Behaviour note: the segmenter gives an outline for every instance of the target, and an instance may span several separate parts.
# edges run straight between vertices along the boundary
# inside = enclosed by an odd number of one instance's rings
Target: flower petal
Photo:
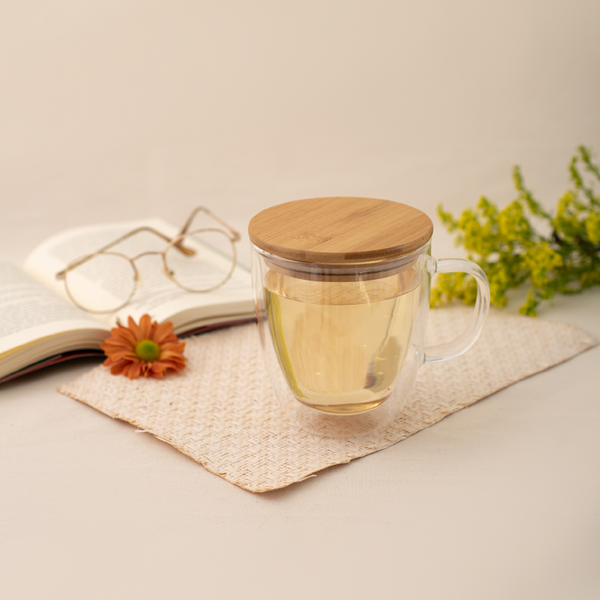
[[[124,350],[126,351],[112,352],[109,357],[111,360],[116,361],[123,359],[128,361],[133,362],[138,360],[135,354],[129,350]]]
[[[108,339],[99,346],[104,351],[107,356],[115,352],[120,352],[125,351],[134,352],[134,348],[131,344],[125,343],[115,342],[111,340],[113,339]]]
[[[130,380],[135,379],[139,377],[142,371],[143,367],[143,363],[139,361],[136,363],[130,363],[128,369],[124,370],[124,374],[128,376]]]
[[[150,339],[150,337],[152,326],[152,322],[151,318],[148,314],[144,314],[140,320],[141,339]]]
[[[160,364],[164,369],[166,372],[171,371],[177,372],[180,371],[184,370],[186,366],[185,363],[165,362],[161,361]]]
[[[122,374],[124,370],[128,365],[129,363],[128,363],[124,361],[118,363],[111,367],[111,374],[116,375]]]
[[[159,360],[162,360],[174,357],[180,357],[185,360],[181,352],[179,352],[175,350],[162,350],[160,355]]]
[[[135,322],[131,316],[129,316],[128,319],[128,326],[131,331],[135,337],[135,342],[139,341],[139,340],[143,339],[140,328]]]
[[[106,343],[116,345],[121,345],[125,346],[132,347],[135,345],[129,340],[121,336],[113,336],[105,339],[103,343]]]
[[[175,352],[181,354],[185,347],[186,342],[181,342],[177,343],[169,343],[160,345],[161,351],[161,355],[163,351],[164,352]]]
[[[173,331],[173,326],[170,321],[166,321],[158,325],[153,340],[160,345],[168,342],[170,337],[175,337]]]
[[[121,326],[121,329],[117,330],[117,334],[113,336],[126,342],[134,346],[137,341],[134,332],[129,329],[125,327]]]
[[[158,362],[154,362],[156,363],[153,363],[148,373],[151,377],[158,378],[162,378],[166,370],[163,365],[162,365]]]

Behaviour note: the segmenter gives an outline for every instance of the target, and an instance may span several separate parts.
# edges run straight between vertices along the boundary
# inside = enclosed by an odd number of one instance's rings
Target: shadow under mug
[[[252,245],[253,284],[259,332],[268,374],[283,411],[309,432],[319,436],[349,438],[372,432],[400,415],[412,388],[419,368],[423,364],[445,361],[465,353],[478,339],[489,309],[490,290],[486,275],[476,263],[463,259],[435,259],[430,256],[430,241],[412,253],[395,259],[365,263],[319,264],[296,261],[277,256]],[[466,272],[476,278],[477,298],[471,321],[466,330],[454,341],[439,346],[425,347],[425,334],[429,312],[431,279],[434,273]]]

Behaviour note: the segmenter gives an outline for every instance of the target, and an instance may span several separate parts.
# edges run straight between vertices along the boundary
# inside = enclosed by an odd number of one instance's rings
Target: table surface
[[[0,64],[4,92],[0,97],[0,257],[20,265],[36,243],[70,226],[154,215],[181,223],[195,204],[205,204],[244,232],[250,217],[267,206],[297,198],[343,195],[389,198],[415,205],[434,219],[433,253],[439,258],[458,254],[434,213],[438,201],[454,212],[474,204],[482,192],[501,205],[512,199],[510,167],[518,161],[543,204],[551,208],[568,185],[567,162],[579,142],[600,148],[599,81],[600,54],[594,29],[600,10],[596,3],[515,1],[447,5],[439,0],[426,9],[382,0],[350,8],[340,0],[283,7],[265,0],[198,7],[183,1],[77,3],[60,0],[53,10],[40,1],[0,9],[0,45],[10,60]],[[160,440],[56,392],[56,387],[88,371],[98,360],[81,359],[25,376],[0,386],[0,586],[3,598],[352,598],[356,597],[586,599],[600,598],[600,346],[501,391],[394,446],[276,492],[256,496],[225,482]],[[600,287],[576,296],[558,298],[540,308],[540,318],[577,324],[600,339]],[[515,293],[507,310],[517,312],[520,291]],[[248,262],[248,238],[244,235],[242,261]]]

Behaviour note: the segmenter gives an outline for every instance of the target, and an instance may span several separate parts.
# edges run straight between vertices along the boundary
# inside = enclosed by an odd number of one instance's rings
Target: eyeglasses
[[[145,226],[137,228],[101,248],[97,251],[74,260],[63,270],[56,274],[56,279],[64,281],[67,294],[74,304],[87,312],[97,314],[108,314],[119,310],[131,302],[139,286],[141,278],[135,263],[141,257],[151,255],[162,255],[164,275],[186,292],[207,293],[220,288],[231,278],[237,263],[236,243],[241,239],[239,233],[205,207],[195,208],[177,235],[172,239],[154,228]],[[118,244],[141,232],[150,232],[168,243],[163,252],[153,251],[143,252],[131,258],[121,253],[109,250]],[[212,227],[188,231],[196,215],[202,212],[220,224],[224,229]],[[94,286],[91,293],[91,282]]]

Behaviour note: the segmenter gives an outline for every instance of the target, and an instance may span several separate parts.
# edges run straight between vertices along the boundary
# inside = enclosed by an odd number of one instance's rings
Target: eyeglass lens
[[[196,251],[194,256],[187,256],[181,253],[175,246],[171,246],[166,253],[165,258],[166,267],[177,284],[187,290],[197,292],[207,291],[218,288],[229,278],[235,266],[235,251],[232,241],[226,233],[218,230],[210,231],[191,232],[182,239],[182,244]]]
[[[112,312],[119,309],[129,301],[135,289],[135,268],[129,260],[119,255],[107,253],[96,255],[72,269],[67,271],[65,278],[65,283],[68,293],[76,304],[90,312],[101,313]]]

